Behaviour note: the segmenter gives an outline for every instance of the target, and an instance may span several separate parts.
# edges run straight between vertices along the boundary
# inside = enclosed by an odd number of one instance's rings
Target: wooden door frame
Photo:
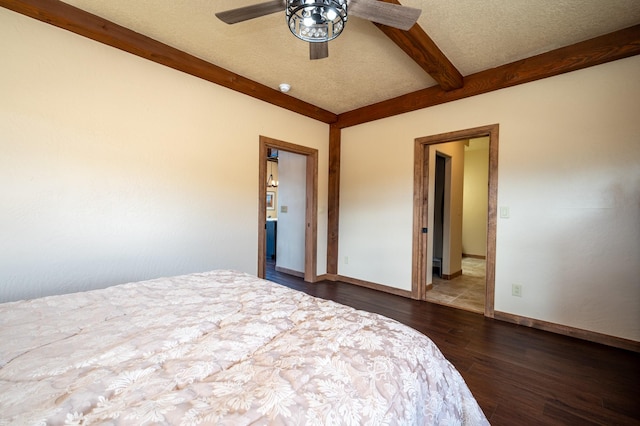
[[[266,191],[267,155],[270,148],[306,156],[306,190],[305,213],[305,252],[304,281],[309,282],[317,282],[317,228],[318,216],[317,212],[318,200],[318,151],[319,150],[274,139],[261,135],[259,139],[259,174],[258,191],[259,197],[258,204],[259,208],[258,221],[258,277],[265,278],[266,274]]]
[[[489,137],[488,206],[485,301],[484,316],[493,318],[495,301],[495,268],[496,246],[498,165],[499,124],[485,126],[424,137],[415,139],[414,148],[414,188],[413,237],[412,298],[420,300],[426,300],[427,287],[426,282],[427,270],[426,263],[428,252],[428,245],[427,234],[421,230],[428,227],[428,175],[429,145],[438,144],[482,137]]]

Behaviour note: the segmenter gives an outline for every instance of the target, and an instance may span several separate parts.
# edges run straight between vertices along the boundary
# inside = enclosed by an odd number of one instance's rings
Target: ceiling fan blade
[[[328,42],[318,42],[320,43],[313,42],[309,42],[310,52],[310,59],[313,60],[327,58],[328,56]]]
[[[239,8],[229,10],[215,14],[219,19],[228,24],[233,24],[275,13],[284,11],[286,5],[284,0],[272,0],[266,2]]]
[[[420,9],[413,8],[377,0],[350,0],[348,7],[349,14],[381,24],[407,31],[415,24],[421,13]]]

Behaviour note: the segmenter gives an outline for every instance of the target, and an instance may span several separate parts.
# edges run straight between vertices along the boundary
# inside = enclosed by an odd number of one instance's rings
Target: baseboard
[[[346,283],[368,288],[404,297],[411,298],[411,291],[404,290],[395,288],[380,284],[370,282],[358,279],[348,277],[340,275],[336,275],[337,281],[345,282]]]
[[[449,280],[451,280],[462,275],[463,271],[461,270],[458,271],[452,274],[442,274],[442,279]]]
[[[486,260],[486,256],[482,255],[477,255],[462,253],[462,257],[464,258],[465,257],[471,258],[478,259]]]
[[[622,349],[640,353],[640,342],[576,328],[525,317],[503,312],[494,311],[494,319],[538,329],[593,342]]]
[[[277,266],[275,266],[275,270],[278,272],[284,273],[290,275],[295,276],[300,278],[304,278],[304,272],[296,271],[281,267]]]
[[[338,280],[336,274],[327,274],[329,273],[326,274],[318,275],[315,282],[326,281],[330,281],[334,282]]]

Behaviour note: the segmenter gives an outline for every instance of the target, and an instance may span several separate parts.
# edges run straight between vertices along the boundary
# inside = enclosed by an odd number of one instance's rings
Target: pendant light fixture
[[[269,160],[270,166],[270,174],[267,180],[267,187],[270,188],[274,188],[278,186],[278,181],[273,179],[272,166],[273,161]]]

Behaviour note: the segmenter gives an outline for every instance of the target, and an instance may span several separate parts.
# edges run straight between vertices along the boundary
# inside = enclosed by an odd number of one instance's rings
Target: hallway
[[[433,288],[427,291],[426,300],[430,302],[453,307],[477,313],[484,313],[485,289],[485,270],[486,260],[468,257],[463,257],[462,262],[462,275],[450,280],[441,279],[435,273],[433,276]]]

